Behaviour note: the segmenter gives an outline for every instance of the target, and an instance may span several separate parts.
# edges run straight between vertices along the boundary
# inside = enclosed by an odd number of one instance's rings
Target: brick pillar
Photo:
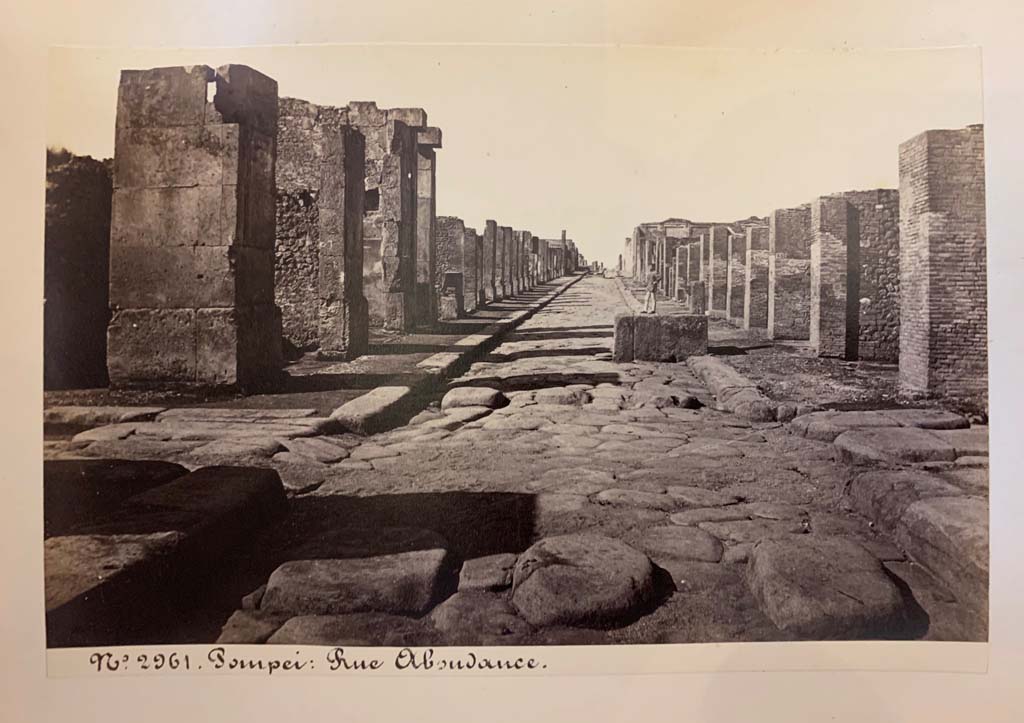
[[[988,392],[987,357],[987,309],[985,191],[983,126],[975,125],[959,130],[930,130],[899,145],[900,193],[900,330],[899,385],[902,391],[928,393],[980,400],[987,404]]]
[[[276,82],[246,66],[226,65],[216,71],[204,66],[122,71],[117,111],[110,248],[110,303],[113,314],[108,329],[107,362],[111,385],[154,384],[232,385],[251,389],[277,379],[282,362],[280,315],[274,304],[275,172],[278,101]]]
[[[810,333],[809,317],[810,311],[810,253],[811,231],[810,206],[806,205],[799,208],[774,210],[769,219],[769,271],[768,336],[775,339],[808,340]]]
[[[437,276],[436,263],[436,150],[442,148],[442,134],[439,127],[425,127],[417,131],[417,217],[416,224],[417,238],[416,243],[417,265],[417,316],[420,323],[430,325],[437,317],[437,307],[440,291],[432,287]]]
[[[765,227],[747,227],[746,232],[746,276],[744,286],[743,329],[754,330],[767,332],[768,322],[769,253],[769,229]]]
[[[858,236],[855,213],[843,197],[819,197],[811,203],[812,242],[811,247],[810,325],[809,334],[811,346],[819,356],[837,357],[852,360],[857,360],[859,280]]]
[[[482,266],[483,276],[483,285],[486,302],[493,302],[500,299],[498,287],[498,277],[496,273],[498,238],[499,234],[496,222],[492,220],[486,220],[483,238],[483,262]]]
[[[532,243],[533,237],[531,231],[522,231],[522,243],[520,247],[520,276],[523,290],[527,291],[531,289],[533,285],[533,281],[531,275],[531,268],[530,264]]]
[[[709,249],[707,286],[708,292],[708,308],[713,314],[717,311],[719,316],[724,316],[726,311],[727,287],[728,239],[728,229],[723,226],[711,226],[708,233],[708,245]]]
[[[483,240],[473,227],[464,227],[464,298],[467,312],[473,312],[485,303],[485,295],[483,285]]]
[[[275,266],[275,298],[281,310],[285,345],[292,350],[317,350],[321,358],[348,359],[365,353],[368,342],[368,310],[362,287],[363,247],[362,237],[365,161],[365,145],[362,133],[347,124],[347,109],[322,106],[287,97],[279,102],[278,137]]]
[[[510,247],[510,288],[512,295],[517,295],[521,293],[521,283],[519,277],[519,270],[520,262],[519,255],[522,242],[522,232],[517,230],[512,230],[512,235]]]
[[[510,255],[512,239],[512,231],[511,227],[499,226],[496,238],[496,252],[495,271],[496,283],[501,298],[506,298],[512,295],[512,291],[510,287]]]
[[[727,271],[726,316],[728,320],[738,324],[742,322],[744,311],[744,296],[746,285],[746,234],[738,235],[729,233],[727,243],[727,252],[728,260]]]

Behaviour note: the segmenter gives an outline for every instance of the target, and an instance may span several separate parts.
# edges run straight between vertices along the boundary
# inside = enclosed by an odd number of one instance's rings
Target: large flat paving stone
[[[107,406],[58,406],[44,409],[44,425],[92,426],[151,420],[166,409],[162,407]]]
[[[639,546],[654,562],[661,564],[662,558],[673,558],[711,562],[719,562],[723,553],[723,546],[719,540],[707,532],[698,528],[673,525],[651,527],[645,530],[639,542]]]
[[[270,575],[260,608],[276,612],[289,612],[295,615],[376,612],[420,614],[428,610],[451,584],[450,561],[446,549],[413,551],[367,558],[294,560],[283,564]]]
[[[187,469],[178,464],[158,461],[115,460],[103,459],[82,459],[78,460],[49,460],[44,462],[43,476],[44,506],[44,537],[67,534],[75,525],[91,522],[113,511],[125,500],[134,495],[171,481],[188,473]]]
[[[516,562],[517,556],[511,553],[501,553],[467,560],[463,563],[460,573],[458,589],[460,592],[469,591],[492,591],[505,589],[511,586],[513,570]]]
[[[970,426],[969,421],[961,415],[941,409],[894,409],[880,412],[885,416],[893,420],[901,426],[941,430],[964,429]]]
[[[856,475],[850,482],[846,492],[853,509],[873,522],[878,528],[888,532],[895,530],[908,507],[918,500],[933,497],[957,497],[963,494],[961,489],[937,476],[923,471],[911,470],[873,470]]]
[[[654,596],[653,566],[647,556],[619,540],[596,534],[571,534],[547,538],[536,543],[519,556],[513,575],[513,603],[523,618],[535,626],[565,625],[586,627],[614,624],[639,612]]]
[[[449,640],[456,644],[491,644],[505,638],[520,637],[531,633],[531,626],[518,614],[514,606],[502,595],[480,591],[459,591],[433,609],[429,615],[429,619],[437,630],[447,634]]]
[[[267,644],[288,645],[359,646],[421,646],[442,642],[439,635],[427,622],[404,616],[380,613],[353,613],[340,615],[303,615],[290,618],[267,640]]]
[[[508,405],[509,400],[500,390],[489,387],[478,386],[465,386],[452,388],[442,399],[441,406],[442,410],[459,407],[485,407],[491,409],[500,408]]]
[[[988,431],[988,426],[977,426],[966,429],[937,430],[933,433],[939,438],[952,446],[957,457],[977,457],[988,456],[989,452]]]
[[[901,423],[884,412],[868,411],[840,412],[836,411],[817,411],[795,417],[790,423],[790,430],[799,436],[823,442],[832,442],[844,432],[865,428],[888,427],[899,427]]]
[[[988,500],[976,497],[933,497],[916,501],[907,507],[896,530],[896,538],[912,557],[927,568],[963,602],[977,611],[987,611],[989,573]]]
[[[953,461],[957,456],[954,446],[940,437],[935,432],[914,428],[894,428],[868,429],[864,428],[843,433],[836,438],[834,443],[839,461],[851,464],[926,462],[939,461]]]
[[[850,639],[880,637],[899,631],[907,618],[901,592],[887,575],[877,558],[857,543],[844,538],[807,535],[783,540],[765,540],[753,546],[750,552],[747,573],[748,584],[761,609],[780,629],[805,639]]]

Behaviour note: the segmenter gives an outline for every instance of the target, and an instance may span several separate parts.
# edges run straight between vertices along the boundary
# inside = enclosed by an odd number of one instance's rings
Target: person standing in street
[[[648,276],[646,287],[647,292],[645,298],[643,309],[641,313],[645,313],[652,314],[656,313],[656,294],[660,280],[660,276],[656,273],[653,273]]]

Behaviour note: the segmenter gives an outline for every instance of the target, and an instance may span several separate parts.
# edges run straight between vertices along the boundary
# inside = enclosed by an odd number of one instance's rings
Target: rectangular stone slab
[[[683,361],[692,355],[703,355],[707,353],[707,317],[696,315],[635,314],[616,316],[615,348],[612,356],[615,361]],[[628,336],[632,336],[632,351],[627,350]]]

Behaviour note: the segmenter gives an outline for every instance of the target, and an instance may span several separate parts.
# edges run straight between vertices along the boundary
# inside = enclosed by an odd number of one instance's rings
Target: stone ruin
[[[767,334],[768,320],[769,250],[768,252],[769,230],[768,226],[751,226],[746,229],[745,250],[742,326],[744,330]]]
[[[773,211],[769,219],[768,336],[773,339],[806,340],[810,339],[810,269],[811,221],[810,205]]]
[[[118,97],[110,242],[110,301],[112,316],[108,329],[107,366],[111,384],[180,384],[262,386],[276,379],[282,364],[281,316],[274,302],[275,165],[278,105],[277,82],[246,66],[228,65],[215,70],[201,66],[122,71]]]

